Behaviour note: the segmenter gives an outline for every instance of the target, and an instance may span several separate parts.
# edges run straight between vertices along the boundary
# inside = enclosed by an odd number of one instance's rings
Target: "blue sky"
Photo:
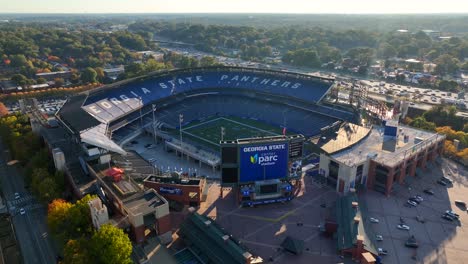
[[[221,13],[337,13],[347,13],[351,14],[362,13],[468,13],[468,0],[445,0],[441,1],[429,0],[132,0],[33,0],[0,0],[0,13]]]

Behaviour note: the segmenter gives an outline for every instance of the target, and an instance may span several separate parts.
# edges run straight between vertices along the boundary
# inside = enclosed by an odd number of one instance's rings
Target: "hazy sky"
[[[451,13],[468,13],[468,0],[462,0],[348,0],[0,0],[0,13],[222,13],[328,13]]]

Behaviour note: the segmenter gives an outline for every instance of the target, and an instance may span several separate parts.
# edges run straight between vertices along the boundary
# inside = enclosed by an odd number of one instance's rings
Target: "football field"
[[[182,136],[199,143],[205,143],[204,145],[211,147],[219,147],[219,143],[221,140],[221,132],[224,127],[224,133],[223,140],[234,140],[242,138],[246,138],[264,136],[276,136],[282,134],[282,128],[251,119],[247,119],[232,117],[217,117],[199,122],[195,122],[190,124],[185,127],[182,127]]]

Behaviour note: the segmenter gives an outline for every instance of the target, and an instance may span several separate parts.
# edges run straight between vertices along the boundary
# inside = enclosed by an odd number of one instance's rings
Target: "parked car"
[[[413,197],[416,198],[419,202],[423,202],[424,200],[422,196],[418,194]]]
[[[444,213],[441,217],[444,219],[449,221],[453,221],[455,219],[453,217],[445,213],[445,215]]]
[[[425,188],[424,193],[431,195],[434,195],[434,193],[432,189],[426,189]]]
[[[436,181],[438,182],[437,183],[443,186],[447,186],[447,184],[444,180],[440,179]]]
[[[420,216],[416,216],[416,220],[421,223],[425,223],[425,219],[424,218]]]
[[[453,184],[453,180],[448,177],[444,176],[442,176],[441,179],[442,180],[446,182],[448,184]]]
[[[412,197],[407,200],[410,201],[411,201],[417,204],[421,203],[420,202],[419,200],[413,197]]]
[[[19,212],[21,214],[19,215],[24,215],[26,213],[24,208],[20,208]]]
[[[418,248],[419,245],[414,236],[412,236],[405,242],[405,246],[408,247],[414,248]]]
[[[381,255],[387,255],[388,253],[388,251],[382,248],[378,248],[378,254]]]
[[[17,200],[21,198],[19,193],[17,192],[15,192],[14,195],[15,200]]]
[[[379,223],[379,220],[375,218],[371,217],[370,220],[370,222],[375,223]]]
[[[401,230],[410,230],[410,227],[404,224],[400,224],[396,226],[398,227],[397,228]]]
[[[415,207],[417,206],[417,203],[411,200],[408,200],[407,203],[408,204]]]
[[[381,235],[376,235],[376,241],[383,241],[383,236]]]

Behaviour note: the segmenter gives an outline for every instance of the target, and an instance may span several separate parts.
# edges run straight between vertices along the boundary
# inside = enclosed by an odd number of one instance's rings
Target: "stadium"
[[[303,156],[311,155],[309,139],[337,129],[345,123],[358,121],[357,115],[352,111],[322,102],[334,85],[334,79],[280,71],[233,67],[207,67],[202,68],[176,70],[154,73],[150,75],[110,85],[77,95],[69,99],[56,116],[86,149],[98,148],[100,153],[113,153],[123,155],[143,136],[152,138],[153,142],[145,143],[147,148],[154,143],[163,144],[168,155],[194,161],[194,164],[158,164],[156,157],[142,157],[152,164],[158,174],[174,171],[191,176],[203,174],[208,177],[218,179],[225,187],[239,187],[239,194],[249,197],[239,197],[239,203],[243,200],[263,200],[259,194],[261,186],[252,187],[252,183],[261,182],[270,188],[266,197],[272,198],[271,192],[275,192],[280,199],[285,197],[281,189],[288,190],[286,196],[290,199],[296,184],[290,181],[301,173],[287,173],[294,165],[294,170],[299,171]],[[270,146],[279,142],[286,145],[285,153],[269,153],[281,155],[282,160],[270,164],[272,168],[259,173],[264,175],[242,176],[248,174],[241,161],[240,146]],[[295,139],[299,155],[292,156],[290,147]],[[212,170],[209,176],[202,169],[207,166]],[[229,153],[227,159],[223,162],[222,153]],[[304,154],[301,147],[305,141]],[[168,152],[176,152],[176,156]]]
[[[399,117],[406,112],[408,103],[402,103],[391,112],[385,106],[366,97],[365,91],[357,85],[352,88],[356,93],[343,96],[335,79],[288,72],[238,67],[206,67],[164,71],[102,87],[70,97],[56,115],[61,127],[46,129],[46,140],[52,146],[55,162],[66,162],[66,179],[75,196],[80,197],[88,193],[95,193],[110,211],[115,224],[128,231],[134,241],[141,244],[155,233],[164,244],[173,241],[172,230],[183,222],[170,212],[179,212],[187,206],[190,210],[221,221],[222,225],[238,236],[246,237],[245,228],[251,227],[253,233],[266,222],[278,223],[289,217],[293,219],[300,217],[305,222],[329,221],[333,224],[322,226],[330,233],[337,232],[339,252],[355,251],[355,243],[343,243],[352,240],[357,236],[349,236],[346,223],[354,223],[353,218],[334,217],[332,210],[339,194],[352,194],[362,189],[373,189],[388,196],[404,187],[417,176],[424,177],[426,169],[432,167],[443,149],[444,136],[398,124]],[[198,219],[204,224],[181,230],[186,239],[197,242],[205,231],[207,221]],[[263,236],[258,236],[258,244],[281,244],[276,229]],[[298,239],[310,240],[309,234],[294,230],[302,225],[301,219],[295,227],[287,226]],[[241,251],[240,257],[253,256],[233,239],[233,247]],[[256,207],[261,205],[266,208],[240,211],[240,207]],[[265,257],[273,253],[266,253],[253,244],[258,254]],[[210,252],[213,245],[200,250]],[[214,243],[224,246],[225,240]],[[338,202],[337,210],[344,210]],[[98,212],[94,218],[100,219]]]

